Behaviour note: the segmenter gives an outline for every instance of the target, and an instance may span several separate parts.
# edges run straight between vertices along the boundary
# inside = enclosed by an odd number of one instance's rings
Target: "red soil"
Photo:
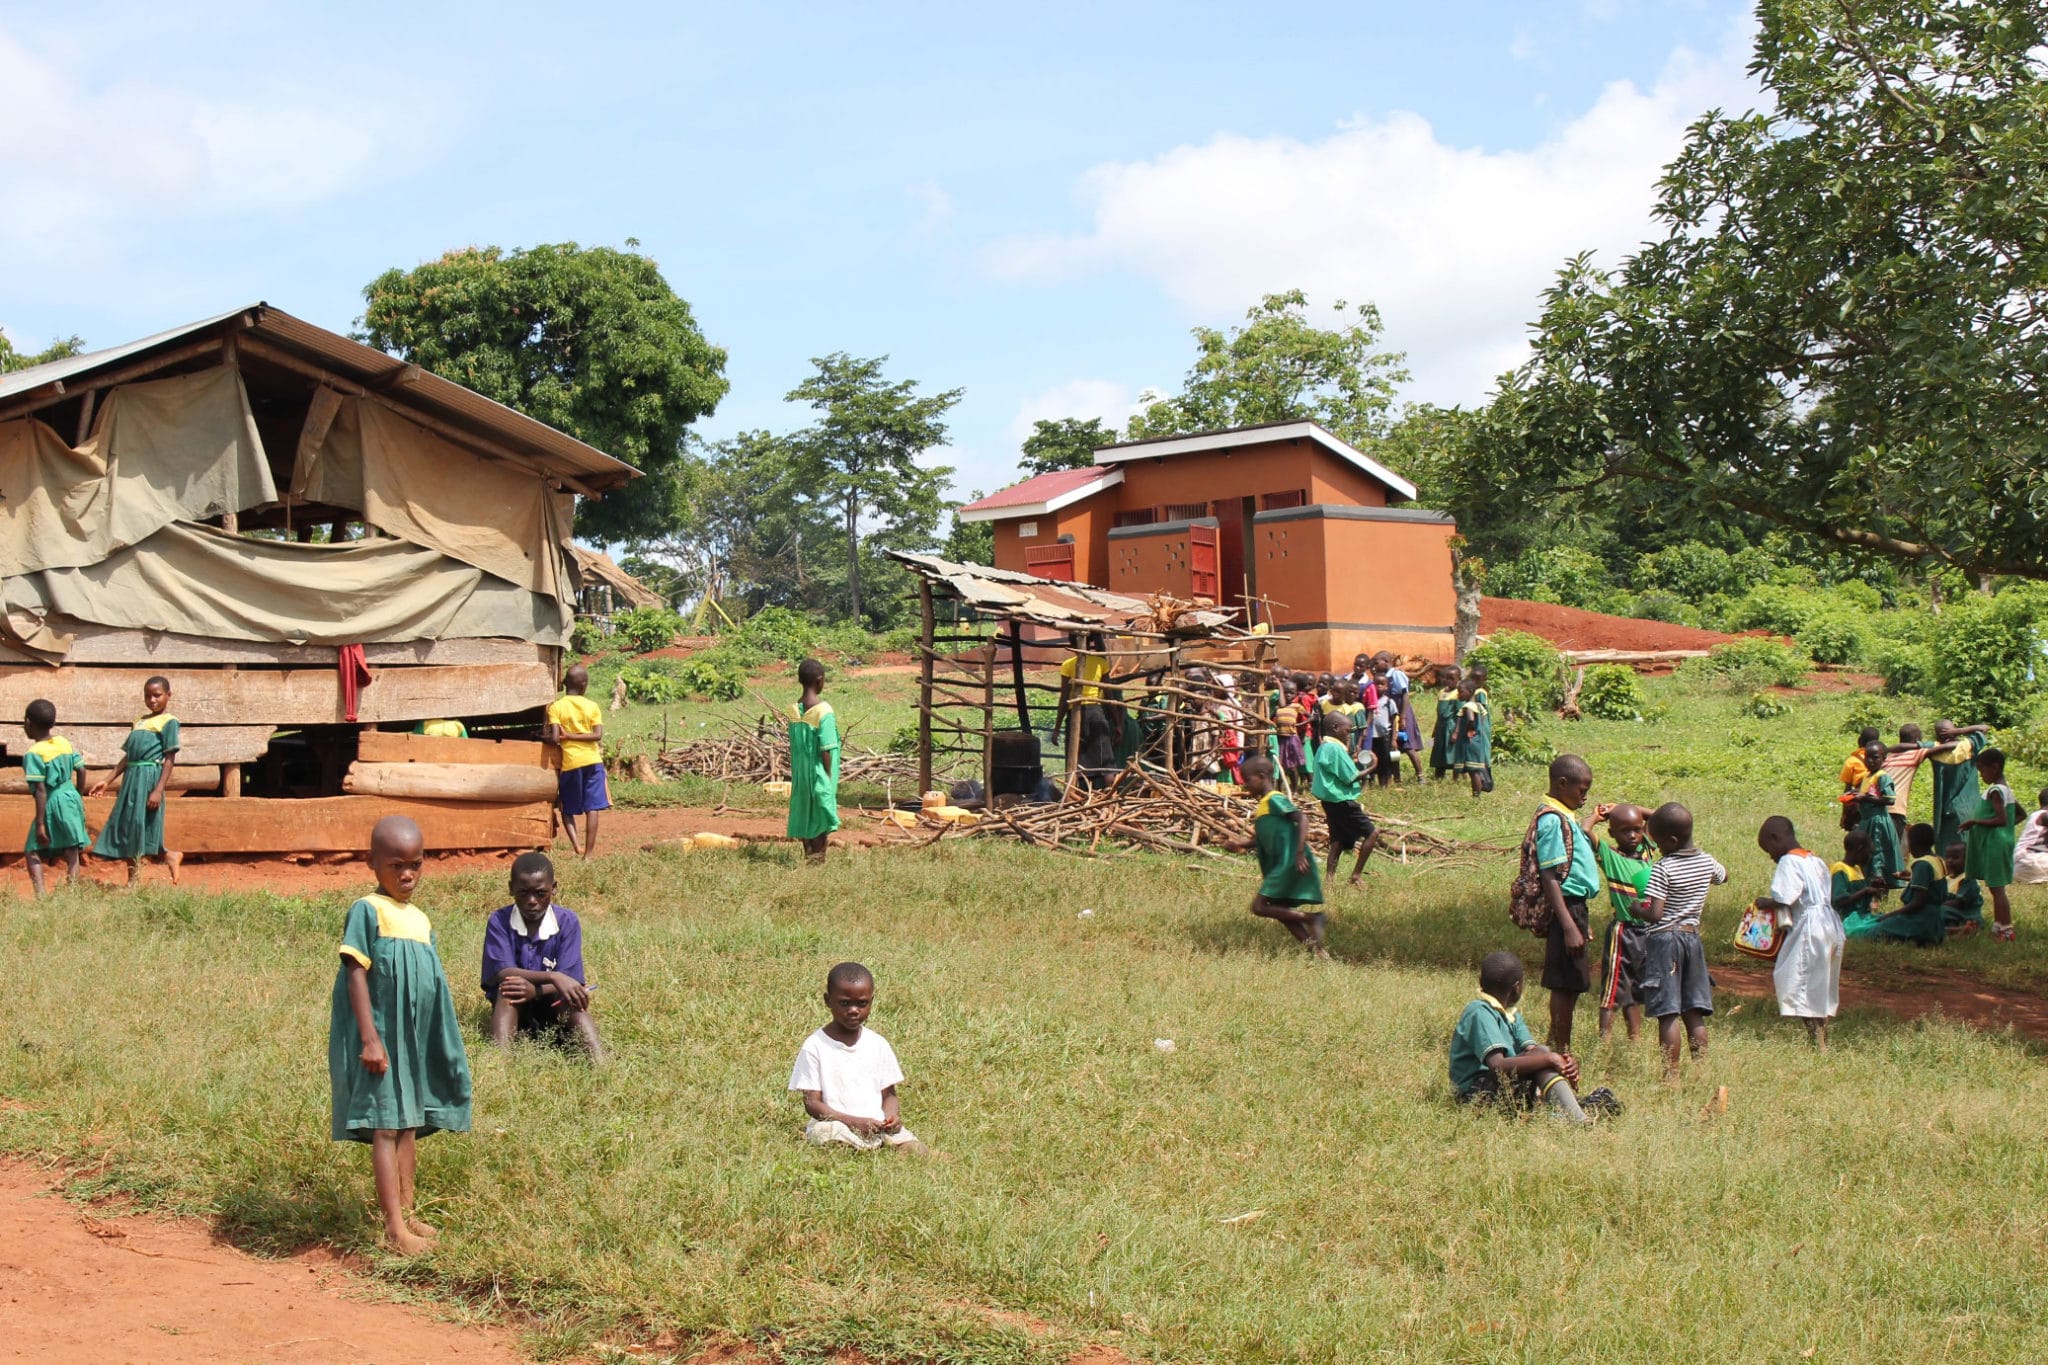
[[[1931,968],[1903,973],[1865,976],[1844,972],[1840,998],[1844,1008],[1877,1007],[1909,1020],[1936,1013],[1980,1029],[1997,1032],[2008,1027],[2035,1041],[2048,1041],[2048,1002],[2036,994],[1988,984],[1951,969]],[[1741,997],[1762,997],[1766,1008],[1775,1013],[1775,989],[1769,968],[1717,964],[1711,969],[1715,985]]]
[[[1551,604],[1487,597],[1481,599],[1481,630],[1485,633],[1513,630],[1536,635],[1561,649],[1638,651],[1705,650],[1743,637],[1672,624],[1621,617]]]

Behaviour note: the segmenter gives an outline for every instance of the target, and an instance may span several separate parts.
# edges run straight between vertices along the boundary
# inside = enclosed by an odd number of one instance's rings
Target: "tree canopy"
[[[681,457],[689,423],[712,412],[727,391],[726,352],[705,340],[686,302],[675,294],[653,261],[634,252],[564,243],[507,252],[494,247],[460,249],[409,271],[389,270],[365,287],[364,340],[537,419],[639,468],[648,477],[578,508],[577,530],[598,540],[660,533],[673,521],[676,482],[667,476]]]
[[[1133,440],[1308,418],[1353,445],[1368,446],[1390,430],[1396,391],[1407,379],[1403,354],[1381,349],[1382,322],[1376,306],[1361,303],[1355,310],[1341,299],[1331,309],[1341,322],[1325,329],[1310,320],[1305,293],[1295,290],[1265,296],[1229,334],[1205,326],[1192,329],[1198,352],[1178,395],[1157,397],[1129,422],[1128,437]]]
[[[75,335],[54,341],[51,346],[40,352],[26,353],[17,351],[4,333],[0,333],[0,373],[8,373],[80,354],[84,349],[83,340]]]
[[[1702,117],[1663,177],[1656,212],[1665,234],[1608,274],[1583,257],[1568,263],[1546,296],[1531,362],[1507,380],[1479,426],[1475,473],[1530,499],[1584,500],[1649,488],[1665,515],[1706,526],[1735,513],[1865,551],[1976,572],[2048,576],[2048,430],[2038,418],[2048,369],[2048,82],[2043,79],[2044,12],[2037,0],[1763,0],[1752,72],[1775,102],[1771,111]]]
[[[1019,467],[1028,475],[1089,467],[1094,464],[1095,450],[1118,442],[1118,434],[1099,418],[1035,420],[1032,433],[1022,441]]]

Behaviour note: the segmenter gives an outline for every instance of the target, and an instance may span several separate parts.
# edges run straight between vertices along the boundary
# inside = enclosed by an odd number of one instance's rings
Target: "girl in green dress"
[[[53,702],[37,698],[26,707],[24,730],[32,744],[23,759],[24,776],[35,801],[35,814],[25,843],[26,862],[34,893],[39,896],[45,892],[44,862],[52,855],[60,855],[65,865],[67,886],[76,882],[82,852],[89,839],[80,789],[83,759],[67,739],[51,734],[57,718]]]
[[[1452,746],[1462,699],[1459,694],[1459,671],[1452,665],[1437,668],[1436,724],[1432,736],[1430,763],[1432,776],[1442,779],[1452,768]]]
[[[1868,865],[1870,881],[1882,890],[1893,888],[1906,868],[1899,844],[1899,832],[1889,813],[1896,799],[1896,789],[1891,777],[1881,769],[1888,750],[1880,743],[1874,743],[1865,749],[1867,773],[1860,785],[1849,795],[1855,806],[1862,830],[1871,840],[1871,857]]]
[[[1454,771],[1469,779],[1472,795],[1476,797],[1483,793],[1490,773],[1490,719],[1479,673],[1475,670],[1463,679],[1458,690],[1458,710],[1450,749],[1451,765]]]
[[[409,1256],[429,1249],[438,1234],[414,1215],[416,1138],[442,1131],[466,1132],[471,1126],[472,1084],[458,1018],[427,915],[411,904],[423,867],[423,838],[415,822],[403,816],[386,816],[373,828],[369,859],[379,890],[351,905],[344,924],[330,1013],[331,1134],[334,1140],[370,1143],[378,1203],[391,1249]]]
[[[173,883],[177,882],[182,855],[165,848],[163,805],[180,740],[178,720],[168,712],[172,689],[167,678],[153,675],[144,685],[145,715],[136,721],[124,744],[122,758],[111,776],[93,786],[89,794],[97,797],[113,782],[121,785],[114,807],[91,849],[94,855],[126,861],[128,886],[136,883],[142,858],[161,855]]]
[[[1979,881],[1990,894],[1994,911],[1994,938],[2011,942],[2015,936],[2007,888],[2014,879],[2017,801],[2004,779],[2005,755],[1996,748],[1983,750],[1974,760],[1977,773],[1985,783],[1968,818],[1960,821],[1959,829],[1965,844],[1967,874]]]
[[[1284,793],[1275,790],[1275,768],[1265,755],[1255,755],[1241,764],[1240,774],[1245,792],[1256,800],[1251,837],[1233,841],[1230,846],[1240,852],[1256,850],[1263,877],[1249,907],[1253,915],[1281,922],[1318,959],[1328,959],[1325,943],[1326,915],[1318,908],[1324,900],[1321,876],[1311,856],[1306,815]]]
[[[824,666],[816,659],[804,659],[798,667],[798,678],[803,690],[799,703],[791,710],[788,732],[791,746],[791,790],[787,834],[801,841],[808,861],[819,864],[825,859],[830,833],[841,826],[836,802],[839,777],[840,740],[833,708],[822,699]]]
[[[1833,864],[1831,870],[1831,890],[1833,907],[1843,923],[1845,935],[1850,938],[1867,937],[1874,935],[1877,916],[1874,906],[1882,893],[1869,879],[1868,868],[1871,850],[1869,838],[1860,827],[1845,832],[1843,861]]]

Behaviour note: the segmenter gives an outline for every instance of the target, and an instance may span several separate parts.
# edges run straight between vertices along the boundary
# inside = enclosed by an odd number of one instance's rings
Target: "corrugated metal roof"
[[[213,330],[249,333],[351,380],[400,407],[411,407],[496,441],[555,475],[570,477],[597,491],[618,487],[639,475],[633,467],[564,433],[426,370],[261,302],[108,349],[47,363],[0,377],[0,405],[59,381],[66,384]]]
[[[1113,634],[1132,631],[1134,622],[1150,621],[1156,613],[1153,602],[1074,582],[1048,579],[982,565],[959,564],[935,556],[890,550],[888,554],[921,576],[951,591],[965,604],[994,615],[1063,630],[1101,629]],[[1249,633],[1235,626],[1236,610],[1196,609],[1175,614],[1173,630],[1161,633],[1141,624],[1134,633],[1200,637],[1224,634],[1239,636]]]
[[[1313,421],[1303,419],[1268,423],[1185,435],[1156,437],[1097,448],[1093,454],[1098,465],[1112,465],[1136,460],[1229,449],[1239,446],[1286,439],[1307,439],[1372,477],[1403,498],[1412,500],[1419,494],[1416,485]]]

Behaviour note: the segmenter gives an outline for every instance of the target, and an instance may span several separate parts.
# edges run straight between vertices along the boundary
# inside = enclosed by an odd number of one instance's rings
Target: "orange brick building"
[[[1281,657],[1291,665],[1315,670],[1347,667],[1354,654],[1382,649],[1436,659],[1450,658],[1455,605],[1450,547],[1456,524],[1444,514],[1403,506],[1417,491],[1407,480],[1310,421],[1296,421],[1114,445],[1095,451],[1096,466],[1037,476],[960,508],[961,520],[993,522],[995,567],[1085,583],[1136,596],[1159,592],[1248,608],[1248,616],[1288,636]]]

